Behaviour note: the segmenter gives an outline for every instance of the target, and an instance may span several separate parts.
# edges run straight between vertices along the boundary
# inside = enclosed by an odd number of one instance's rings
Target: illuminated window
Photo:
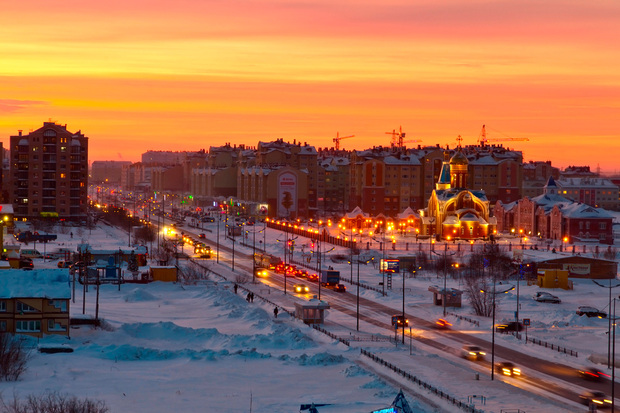
[[[66,178],[66,174],[65,173],[61,173],[60,176],[60,178]]]

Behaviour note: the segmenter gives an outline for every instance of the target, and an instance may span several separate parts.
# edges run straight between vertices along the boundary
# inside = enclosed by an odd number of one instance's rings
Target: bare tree
[[[142,226],[134,231],[134,236],[137,241],[140,242],[144,244],[151,242],[152,242],[156,239],[156,235],[157,235],[155,231],[152,227],[146,226]]]
[[[6,332],[0,333],[0,380],[11,381],[17,381],[26,369],[26,365],[31,355],[30,350],[26,349],[24,343],[24,338],[13,336]]]
[[[611,246],[604,252],[603,257],[608,260],[615,260],[616,256],[617,253],[616,248],[612,248]]]
[[[157,260],[166,264],[173,258],[175,253],[175,249],[174,245],[171,241],[167,240],[163,240],[160,245],[158,249],[156,250],[154,255],[157,259]]]
[[[66,413],[105,413],[109,411],[108,407],[106,406],[105,402],[98,400],[80,399],[75,396],[65,395],[54,392],[37,395],[31,394],[21,401],[14,395],[12,400],[6,402],[0,393],[0,407],[3,413],[54,413],[59,412]]]
[[[493,294],[489,293],[492,289],[492,282],[490,282],[485,278],[476,278],[470,277],[465,279],[465,293],[469,300],[476,315],[488,317],[492,315]],[[486,293],[482,292],[486,290]]]
[[[195,263],[190,261],[185,265],[179,267],[179,281],[183,284],[189,285],[194,284],[201,280],[209,280],[211,271],[207,268],[205,268]]]

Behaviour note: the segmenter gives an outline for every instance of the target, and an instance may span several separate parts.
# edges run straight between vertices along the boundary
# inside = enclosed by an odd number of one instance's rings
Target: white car
[[[558,297],[547,292],[538,292],[534,294],[532,298],[536,301],[540,302],[557,303],[561,303],[561,301]]]

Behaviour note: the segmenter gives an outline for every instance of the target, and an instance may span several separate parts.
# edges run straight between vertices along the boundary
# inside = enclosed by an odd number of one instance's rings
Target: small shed
[[[324,324],[324,311],[330,308],[329,304],[325,301],[320,300],[316,298],[313,298],[306,302],[295,303],[295,317],[301,319],[304,323],[309,324]]]
[[[149,274],[151,280],[155,281],[172,282],[177,282],[177,268],[174,266],[151,266]]]
[[[567,290],[572,288],[572,283],[568,280],[569,270],[549,269],[539,269],[537,279],[537,285],[542,288],[561,288]]]
[[[452,288],[447,288],[445,289],[436,285],[430,286],[427,290],[433,292],[433,304],[439,306],[444,306],[443,301],[445,298],[445,307],[456,307],[460,308],[462,305],[462,296],[463,292],[460,290]]]

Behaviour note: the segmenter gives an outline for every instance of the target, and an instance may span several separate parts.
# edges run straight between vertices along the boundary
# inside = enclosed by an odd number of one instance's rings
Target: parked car
[[[496,364],[496,372],[507,376],[521,376],[521,370],[517,367],[511,362],[501,362]]]
[[[72,261],[59,261],[57,264],[58,268],[70,268],[73,263]]]
[[[582,394],[579,397],[583,405],[589,405],[593,404],[599,407],[611,407],[612,400],[602,392],[598,391],[587,391]]]
[[[601,311],[593,307],[587,306],[581,306],[577,308],[576,314],[580,316],[586,315],[587,317],[591,317],[606,318],[607,314],[603,311]]]
[[[523,330],[524,328],[523,324],[519,322],[520,323],[514,322],[507,322],[509,323],[500,324],[496,325],[496,331],[501,332],[519,332]]]
[[[465,345],[462,349],[461,353],[463,357],[469,360],[477,361],[480,360],[484,360],[486,354],[479,346],[473,345]]]
[[[532,298],[536,301],[540,302],[557,303],[561,303],[561,302],[560,298],[547,292],[536,292],[533,296]]]

